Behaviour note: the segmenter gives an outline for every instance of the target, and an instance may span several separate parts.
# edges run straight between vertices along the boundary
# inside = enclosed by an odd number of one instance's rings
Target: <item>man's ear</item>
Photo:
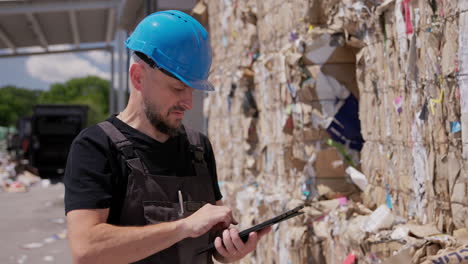
[[[138,63],[133,63],[130,68],[129,70],[129,74],[130,80],[133,86],[136,90],[141,91],[143,87],[144,71],[145,71],[144,66]]]

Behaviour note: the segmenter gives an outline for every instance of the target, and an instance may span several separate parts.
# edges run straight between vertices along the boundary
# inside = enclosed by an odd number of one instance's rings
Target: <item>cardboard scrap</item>
[[[457,245],[468,245],[468,231],[466,228],[462,228],[454,231],[454,236],[457,241]]]
[[[451,248],[443,250],[436,255],[437,256],[432,256],[428,257],[426,261],[422,262],[422,264],[450,264],[461,263],[465,264],[468,263],[468,246],[462,246],[464,247],[455,248]]]
[[[440,230],[432,223],[431,223],[424,225],[408,224],[407,226],[409,229],[409,234],[418,238],[423,238],[432,236],[440,234],[442,234]]]
[[[323,178],[340,179],[344,180],[346,176],[344,164],[342,163],[337,166],[333,166],[334,161],[343,161],[338,151],[334,148],[328,148],[323,150],[322,150],[317,154],[317,158],[315,164],[315,169],[317,173],[317,178]]]

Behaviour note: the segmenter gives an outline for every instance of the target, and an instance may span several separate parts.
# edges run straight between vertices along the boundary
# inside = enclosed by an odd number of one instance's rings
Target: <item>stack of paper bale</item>
[[[373,33],[369,36],[367,46],[362,49],[358,59],[358,76],[360,92],[360,115],[363,135],[366,142],[362,152],[362,166],[364,174],[368,176],[370,186],[365,192],[366,204],[371,207],[380,204],[391,198],[394,213],[401,216],[414,218],[421,223],[435,223],[441,231],[451,232],[455,226],[464,225],[464,214],[453,213],[452,201],[463,203],[464,193],[460,184],[465,185],[465,173],[462,169],[462,148],[460,130],[460,101],[458,85],[455,76],[458,70],[458,10],[457,1],[388,1],[375,9],[372,27]]]
[[[440,0],[243,0],[204,1],[208,13],[210,34],[214,53],[211,78],[217,90],[205,99],[205,113],[208,119],[208,131],[217,159],[218,175],[226,202],[233,208],[244,228],[275,215],[304,202],[308,204],[305,215],[280,224],[251,257],[243,260],[244,263],[339,263],[356,258],[370,263],[387,258],[406,249],[412,249],[409,258],[419,261],[428,259],[441,249],[462,244],[450,235],[461,234],[466,220],[466,165],[463,161],[462,144],[468,144],[468,133],[462,137],[460,129],[468,124],[468,109],[463,102],[463,94],[468,95],[468,87],[463,89],[463,70],[468,59],[458,58],[462,51],[464,18],[468,3]],[[436,243],[425,238],[443,233],[452,243]],[[414,226],[427,230],[413,240]]]

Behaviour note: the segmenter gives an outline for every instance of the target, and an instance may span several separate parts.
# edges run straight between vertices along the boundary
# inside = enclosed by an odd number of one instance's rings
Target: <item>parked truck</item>
[[[33,114],[31,120],[31,140],[28,150],[28,157],[30,164],[37,169],[41,178],[59,178],[63,175],[70,146],[73,140],[87,124],[87,117],[88,107],[79,105],[36,105],[33,109]]]
[[[6,140],[7,142],[7,150],[10,154],[12,158],[18,161],[27,160],[29,155],[28,151],[31,139],[31,116],[25,116],[18,119],[16,123],[16,129],[12,129],[8,132]]]

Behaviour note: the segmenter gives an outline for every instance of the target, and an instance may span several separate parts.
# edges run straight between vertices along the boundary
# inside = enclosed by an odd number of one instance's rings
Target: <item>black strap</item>
[[[117,148],[123,155],[127,163],[132,169],[136,169],[147,173],[148,171],[146,167],[141,160],[138,154],[134,150],[133,145],[113,124],[108,121],[104,121],[98,124],[108,136],[112,141]]]
[[[108,121],[104,121],[99,123],[98,124],[98,125],[107,135],[112,141],[115,145],[123,154],[126,160],[135,158],[135,155],[132,143],[111,123]]]
[[[197,146],[201,146],[201,141],[200,136],[198,132],[188,127],[186,127],[184,126],[190,144],[193,145]]]
[[[189,148],[192,153],[194,158],[194,162],[199,163],[205,164],[204,154],[204,150],[201,144],[201,134],[198,132],[190,128],[185,127],[185,130],[187,134],[187,138],[188,138],[190,144]]]
[[[111,123],[108,121],[104,121],[97,124],[111,140],[112,142],[120,152],[125,160],[125,166],[130,166],[132,169],[136,167],[141,171],[143,171],[143,166],[140,160],[137,155],[134,151],[132,143]],[[122,178],[113,176],[117,174],[112,174],[112,197],[109,215],[108,222],[112,224],[120,224],[121,214],[123,204],[125,199],[127,188],[127,179],[128,175],[126,175],[125,168],[122,167]],[[137,180],[139,180],[139,175],[136,175]]]

